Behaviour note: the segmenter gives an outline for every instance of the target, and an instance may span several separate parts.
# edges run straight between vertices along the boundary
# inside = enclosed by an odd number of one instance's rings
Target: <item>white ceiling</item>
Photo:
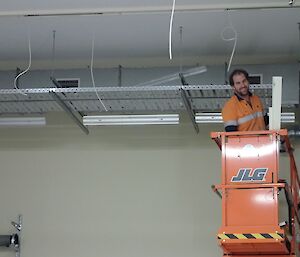
[[[22,0],[10,0],[0,4],[0,69],[5,70],[26,67],[28,62],[28,34],[30,34],[32,55],[32,69],[44,69],[53,67],[52,57],[53,37],[53,30],[55,30],[55,68],[71,68],[86,67],[90,64],[92,40],[95,34],[95,67],[114,67],[121,65],[125,67],[162,66],[204,64],[222,64],[229,59],[234,41],[228,42],[223,41],[220,35],[223,28],[231,22],[236,30],[238,38],[236,50],[233,63],[268,63],[295,62],[300,59],[299,23],[300,19],[300,3],[295,2],[293,7],[289,7],[288,0],[267,1],[265,0],[248,2],[232,0],[228,1],[216,0],[212,1],[194,0],[176,1],[172,38],[173,60],[169,60],[168,49],[169,24],[173,0],[108,0],[104,1],[90,0],[83,1],[77,0]],[[103,15],[58,15],[80,13],[89,14],[94,12],[103,13]],[[51,16],[29,17],[23,17],[29,14],[46,14]],[[183,26],[183,38],[181,47],[179,27]],[[267,7],[267,9],[256,9],[256,7]],[[234,9],[226,12],[226,8]]]

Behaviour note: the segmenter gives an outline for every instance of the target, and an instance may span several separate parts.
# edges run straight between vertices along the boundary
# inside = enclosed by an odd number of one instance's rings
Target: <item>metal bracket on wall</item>
[[[20,247],[22,224],[22,217],[20,214],[18,217],[18,222],[16,222],[12,221],[11,223],[17,231],[18,232],[10,235],[0,235],[0,246],[6,247],[10,247],[11,248],[15,251],[15,255],[16,257],[20,257]]]
[[[50,91],[49,93],[52,97],[59,105],[73,120],[83,131],[85,134],[89,134],[89,131],[86,126],[84,126],[82,122],[75,114],[65,103],[54,91]],[[78,113],[78,115],[82,116]]]

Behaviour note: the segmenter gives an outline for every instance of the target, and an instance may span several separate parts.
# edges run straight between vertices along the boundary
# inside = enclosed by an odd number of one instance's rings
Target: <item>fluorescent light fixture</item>
[[[197,66],[199,67],[195,67],[181,72],[181,74],[185,77],[193,76],[196,75],[206,72],[207,70],[206,66]]]
[[[284,123],[294,123],[295,121],[295,113],[290,112],[288,113],[281,113],[281,122]]]
[[[200,124],[201,123],[221,123],[223,122],[221,113],[196,113],[195,119],[196,123]],[[281,122],[284,123],[294,123],[295,121],[295,113],[289,112],[291,113],[281,113]]]
[[[179,124],[179,114],[159,114],[157,115],[114,115],[108,116],[110,115],[96,116],[84,116],[83,119],[83,124],[88,126],[99,125],[161,125],[159,124],[166,125]]]
[[[46,125],[46,121],[45,117],[4,117],[0,118],[0,126],[38,126],[42,126]]]
[[[221,113],[196,113],[195,119],[196,123],[221,123],[223,122]]]
[[[175,73],[163,77],[138,84],[135,86],[152,86],[159,85],[172,81],[179,79],[180,79],[179,74],[179,73]],[[192,76],[206,72],[207,70],[206,66],[200,66],[198,67],[192,68],[184,71],[182,72],[181,73],[185,78],[191,76]]]

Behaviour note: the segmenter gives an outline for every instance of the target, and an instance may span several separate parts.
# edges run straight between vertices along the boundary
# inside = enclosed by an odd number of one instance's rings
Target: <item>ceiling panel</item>
[[[95,66],[116,66],[121,63],[124,67],[132,59],[139,60],[139,67],[147,66],[147,61],[152,60],[152,66],[156,65],[154,59],[161,58],[157,66],[177,65],[181,58],[185,65],[221,63],[228,61],[234,42],[226,42],[222,40],[220,35],[223,29],[230,24],[236,29],[238,41],[234,58],[234,62],[262,63],[269,59],[273,62],[296,61],[300,58],[299,25],[300,19],[300,10],[296,4],[293,8],[258,10],[238,10],[224,11],[220,10],[200,11],[203,9],[230,6],[242,7],[247,5],[238,1],[218,1],[199,1],[194,0],[184,1],[177,1],[174,18],[172,38],[173,61],[169,61],[168,50],[168,43],[171,1],[162,0],[146,1],[122,1],[118,0],[102,1],[43,1],[12,1],[1,3],[0,22],[0,46],[0,69],[13,69],[17,66],[25,66],[28,62],[28,35],[30,35],[32,55],[32,69],[52,67],[53,32],[55,29],[55,60],[57,67],[71,68],[77,65],[85,67],[90,63],[92,40],[95,36]],[[79,16],[23,17],[10,16],[9,12],[15,12],[24,13],[34,11],[56,12],[66,10],[70,12],[82,10],[101,10],[140,10],[140,13],[119,15]],[[251,1],[248,6],[288,6],[288,1]],[[179,27],[183,27],[182,41],[180,41]],[[163,12],[147,12],[152,8]],[[228,32],[226,36],[231,37],[232,33]]]

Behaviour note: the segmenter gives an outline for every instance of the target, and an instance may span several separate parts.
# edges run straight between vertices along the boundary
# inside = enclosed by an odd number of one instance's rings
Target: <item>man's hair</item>
[[[234,84],[233,77],[236,75],[243,74],[248,81],[249,81],[249,76],[248,72],[242,69],[236,69],[230,74],[229,81],[231,86],[235,85]]]

